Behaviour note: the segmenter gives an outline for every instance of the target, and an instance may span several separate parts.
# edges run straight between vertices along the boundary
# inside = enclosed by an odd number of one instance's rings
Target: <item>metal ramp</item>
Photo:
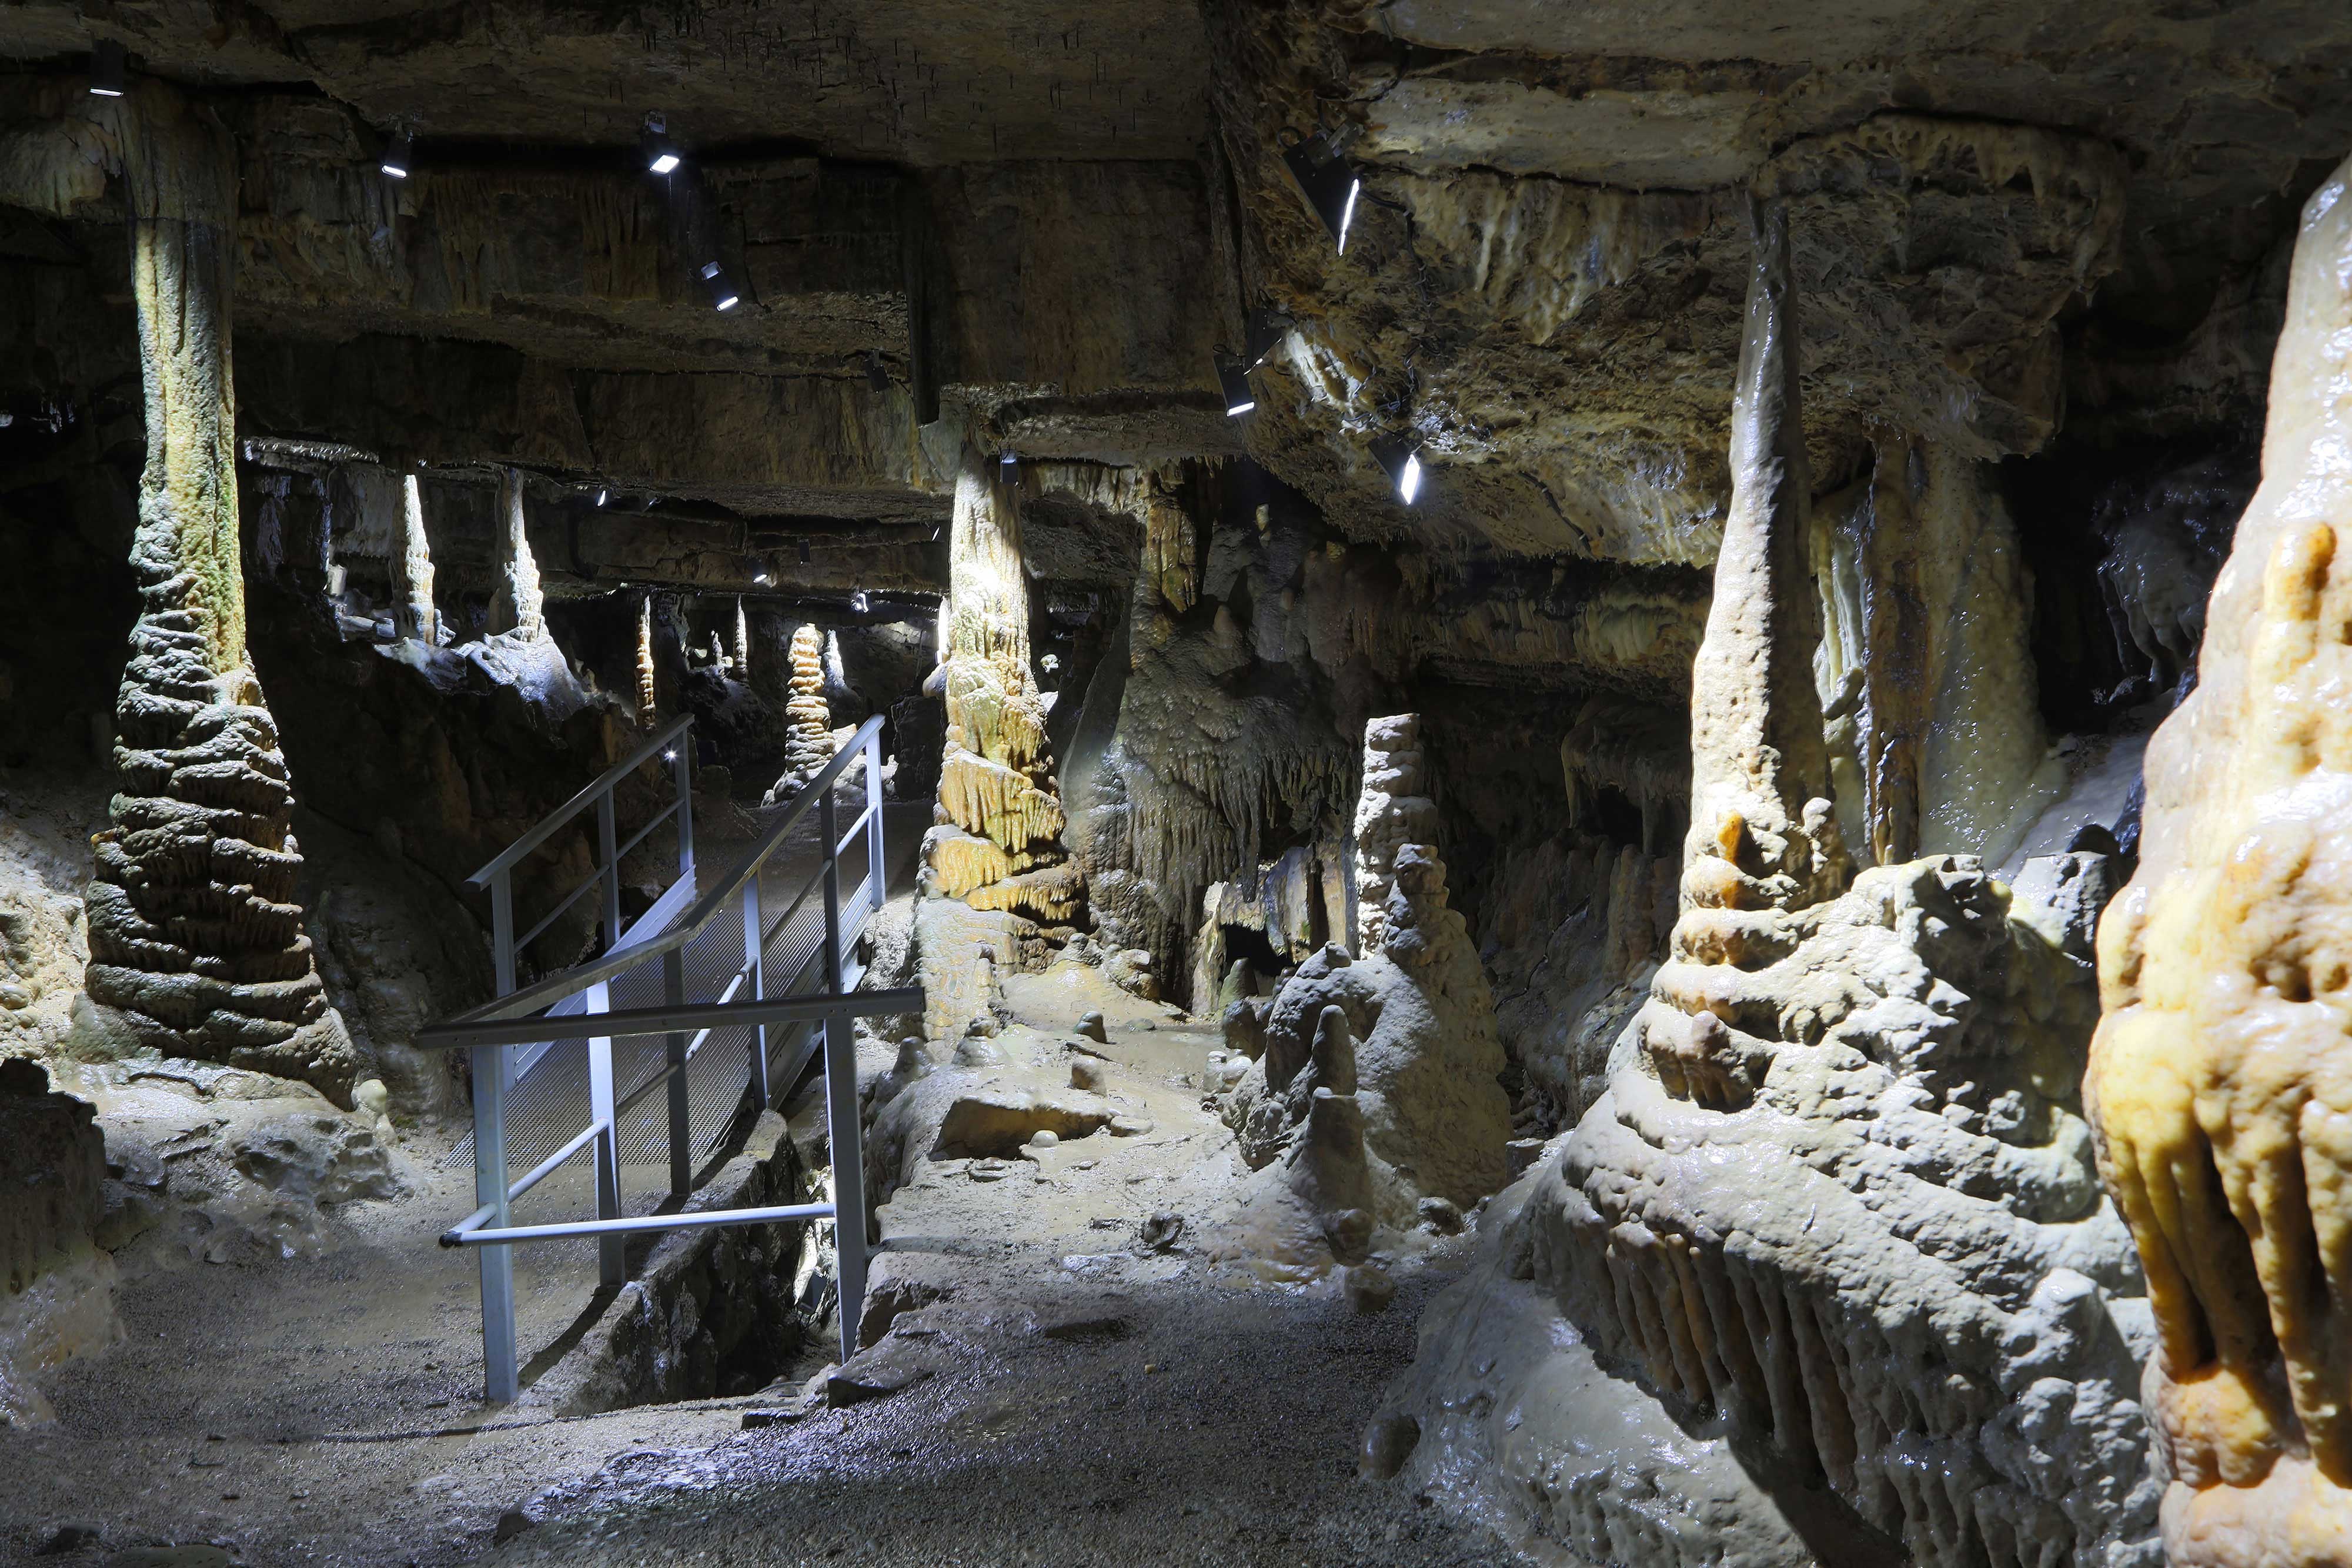
[[[522,837],[470,880],[491,893],[498,999],[419,1031],[418,1046],[473,1051],[474,1121],[470,1142],[479,1207],[441,1237],[442,1245],[479,1249],[487,1396],[509,1401],[519,1391],[510,1247],[523,1242],[596,1236],[604,1287],[625,1282],[626,1236],[649,1230],[835,1218],[843,1356],[853,1354],[866,1270],[866,1218],[851,1019],[921,1009],[919,988],[856,992],[857,934],[887,895],[892,862],[886,851],[877,716],[868,721],[726,875],[700,883],[694,862],[686,718],[664,730]],[[697,1158],[715,1145],[743,1103],[764,1109],[821,1046],[824,1059],[835,1202],[624,1217],[623,1166],[666,1163],[670,1208],[690,1195]],[[593,806],[601,849],[592,874],[516,938],[512,870]],[[604,953],[516,990],[516,956],[591,890],[603,893]],[[550,1225],[512,1225],[510,1204],[582,1152],[593,1153],[597,1217]],[[620,861],[665,821],[676,820],[677,877],[644,915],[625,925],[620,915]],[[617,841],[614,789],[656,757],[672,764],[677,798],[625,844]],[[836,785],[863,765],[864,809],[845,834],[837,824]],[[809,857],[779,852],[814,820],[818,841]],[[844,898],[845,862],[859,880]]]

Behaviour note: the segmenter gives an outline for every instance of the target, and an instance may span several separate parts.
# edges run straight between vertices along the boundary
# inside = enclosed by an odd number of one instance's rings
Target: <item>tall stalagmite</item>
[[[794,633],[789,651],[791,679],[785,707],[784,769],[766,798],[770,804],[788,801],[833,759],[835,753],[828,706],[824,693],[823,637],[814,625],[803,624]]]
[[[494,534],[498,578],[488,603],[488,631],[493,635],[511,632],[533,641],[544,637],[543,600],[536,562],[529,542],[525,517],[523,476],[519,470],[509,468],[500,471],[499,497],[499,517]]]
[[[659,720],[656,662],[654,649],[654,621],[653,596],[648,592],[641,595],[635,636],[635,667],[637,692],[637,714],[639,724],[649,729],[656,726]]]
[[[145,402],[147,449],[132,558],[142,598],[115,712],[121,790],[111,800],[110,828],[95,836],[96,879],[89,890],[89,995],[125,1014],[142,1039],[166,1051],[307,1080],[348,1104],[354,1060],[347,1031],[326,999],[294,892],[301,858],[289,826],[291,795],[275,727],[247,657],[236,485],[230,343],[236,162],[230,138],[213,117],[151,81],[119,113]]]
[[[954,496],[944,671],[947,731],[939,800],[946,821],[927,836],[925,859],[936,889],[982,908],[1014,910],[1050,921],[1066,920],[1076,908],[1079,881],[1063,855],[1063,805],[1050,790],[1051,768],[1045,748],[1045,709],[1030,668],[1029,611],[1017,493],[999,477],[1003,466],[969,449]]]
[[[2159,1336],[2147,1386],[2158,1457],[2169,1480],[2162,1517],[2173,1563],[2296,1568],[2352,1563],[2352,162],[2313,194],[2304,211],[2270,391],[2261,481],[2210,601],[2197,687],[2148,746],[2141,869],[2102,921],[2098,946],[2104,1010],[2086,1082],[2105,1174],[2137,1239]]]
[[[428,643],[438,643],[439,620],[434,599],[434,575],[418,477],[413,473],[404,476],[403,522],[399,553],[391,563],[397,615],[396,628],[400,636],[418,638]]]

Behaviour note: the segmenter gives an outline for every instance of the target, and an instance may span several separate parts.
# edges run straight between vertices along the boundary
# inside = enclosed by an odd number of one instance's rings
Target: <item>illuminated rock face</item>
[[[292,798],[275,727],[247,658],[230,392],[229,308],[236,165],[231,141],[211,117],[154,85],[142,87],[120,115],[146,408],[147,451],[133,558],[142,601],[116,707],[114,761],[121,779],[107,830],[95,836],[96,874],[89,892],[90,996],[123,1012],[142,1040],[171,1054],[228,1062],[308,1082],[348,1104],[354,1060],[350,1039],[322,988],[294,891],[301,858],[289,825]]]
[[[2352,572],[2346,562],[2352,491],[2352,164],[2345,165],[2305,206],[2271,387],[2262,480],[2209,604],[2198,686],[2148,746],[2142,866],[2100,925],[2099,965],[2105,1009],[2086,1082],[2105,1175],[2130,1224],[2144,1261],[2158,1336],[2147,1389],[2157,1452],[2169,1482],[2162,1509],[2166,1546],[2175,1564],[2310,1566],[2352,1563],[2352,1343],[2346,1295],[2352,1288],[2352,832],[2344,824],[2352,792]]]
[[[955,491],[943,674],[948,732],[938,799],[943,821],[926,839],[925,862],[935,890],[983,909],[1013,911],[1054,923],[1066,921],[1076,910],[1081,888],[1062,851],[1063,807],[1051,789],[1045,734],[1045,707],[1031,673],[1028,595],[1022,559],[1018,498],[999,476],[1003,465],[969,454]]]
[[[828,708],[824,693],[823,638],[814,625],[803,625],[795,632],[789,649],[790,685],[785,704],[786,726],[783,771],[771,797],[785,800],[832,761],[834,751]]]

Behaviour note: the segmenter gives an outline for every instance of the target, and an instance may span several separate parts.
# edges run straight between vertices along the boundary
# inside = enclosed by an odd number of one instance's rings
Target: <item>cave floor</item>
[[[100,1542],[44,1561],[95,1565],[127,1549],[213,1543],[237,1564],[314,1563],[429,1568],[462,1562],[1014,1564],[1098,1562],[1429,1564],[1508,1560],[1498,1541],[1405,1489],[1356,1479],[1356,1442],[1382,1389],[1411,1361],[1418,1310],[1452,1274],[1453,1249],[1407,1261],[1387,1312],[1356,1314],[1328,1281],[1284,1286],[1207,1242],[1196,1222],[1163,1249],[1141,1238],[1152,1214],[1203,1215],[1239,1176],[1230,1140],[1191,1082],[1214,1037],[1168,1009],[1135,1003],[1067,967],[1007,985],[1015,1021],[999,1040],[1012,1078],[1068,1071],[1060,1043],[1081,1009],[1108,1003],[1110,1098],[1150,1129],[1128,1138],[1098,1133],[1023,1159],[933,1161],[884,1207],[875,1280],[906,1308],[881,1345],[852,1366],[903,1391],[840,1408],[795,1397],[826,1356],[809,1353],[763,1394],[565,1418],[481,1403],[473,1259],[433,1245],[436,1230],[468,1206],[467,1182],[423,1136],[404,1150],[407,1196],[336,1211],[322,1256],[187,1266],[144,1275],[121,1290],[124,1342],[49,1381],[56,1424],[0,1436],[0,1548],[30,1557],[68,1522],[94,1526]],[[570,1243],[518,1252],[527,1383],[544,1373],[592,1314],[593,1247]],[[585,1201],[556,1177],[542,1189],[553,1207]],[[510,1509],[531,1521],[518,1536],[495,1540]]]

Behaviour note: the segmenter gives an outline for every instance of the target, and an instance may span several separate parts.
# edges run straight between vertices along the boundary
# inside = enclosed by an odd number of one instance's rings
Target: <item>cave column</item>
[[[403,520],[398,551],[392,560],[397,634],[438,643],[438,617],[434,600],[434,573],[417,476],[411,472],[403,477]]]
[[[301,857],[289,825],[292,798],[276,730],[248,658],[239,548],[230,346],[236,171],[236,149],[221,124],[163,84],[143,80],[118,111],[148,438],[131,559],[142,600],[116,706],[118,785],[107,830],[94,836],[95,876],[88,901],[90,997],[121,1012],[143,1041],[173,1055],[217,1061],[308,1082],[348,1105],[355,1061],[347,1032],[326,999],[294,892]]]
[[[1076,909],[1078,878],[1064,858],[1064,808],[1050,789],[1051,766],[1045,748],[1045,708],[1031,671],[1028,601],[1017,488],[1003,478],[1004,466],[967,446],[954,497],[942,670],[947,724],[939,801],[945,821],[926,838],[925,861],[936,890],[983,908],[1018,910],[1045,920],[1066,920]]]
[[[491,635],[510,632],[533,640],[544,638],[543,601],[537,567],[529,541],[525,516],[523,475],[510,466],[500,471],[499,497],[499,518],[495,532],[497,579],[488,607],[488,630]]]

